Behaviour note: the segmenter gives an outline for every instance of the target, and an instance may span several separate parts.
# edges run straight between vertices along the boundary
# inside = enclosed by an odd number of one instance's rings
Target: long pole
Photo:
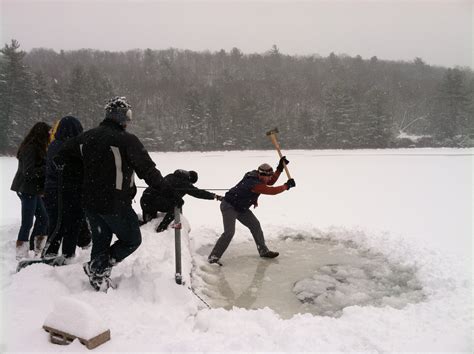
[[[175,220],[174,222],[175,236],[175,280],[177,284],[181,285],[182,283],[181,257],[181,231],[182,225],[180,219],[180,208],[176,207],[174,208]]]

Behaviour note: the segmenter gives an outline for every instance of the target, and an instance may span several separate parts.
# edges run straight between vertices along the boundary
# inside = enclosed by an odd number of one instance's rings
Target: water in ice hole
[[[352,242],[340,242],[329,239],[315,239],[299,237],[290,237],[268,242],[269,249],[280,251],[280,256],[274,259],[259,258],[254,242],[231,243],[221,260],[224,266],[209,265],[205,260],[211,249],[211,245],[200,248],[197,252],[201,260],[193,274],[194,283],[198,291],[212,307],[257,309],[267,307],[271,308],[283,318],[289,318],[298,313],[309,313],[316,315],[339,317],[345,307],[356,305],[361,306],[389,306],[402,309],[407,304],[423,301],[424,296],[421,285],[416,276],[416,269],[411,266],[390,263],[383,255],[361,248]]]

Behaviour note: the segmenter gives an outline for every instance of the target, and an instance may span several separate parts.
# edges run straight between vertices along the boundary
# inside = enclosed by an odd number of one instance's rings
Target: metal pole
[[[180,208],[176,207],[174,209],[175,218],[174,222],[175,236],[175,262],[176,266],[175,273],[175,279],[176,283],[181,285],[182,283],[181,257],[181,231],[182,225],[180,219]]]

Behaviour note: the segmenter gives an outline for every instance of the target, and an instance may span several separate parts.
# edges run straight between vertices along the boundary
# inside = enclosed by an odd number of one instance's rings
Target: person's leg
[[[175,216],[174,211],[174,206],[171,210],[167,211],[163,219],[156,229],[156,232],[161,232],[166,230],[171,222],[174,220]]]
[[[24,242],[28,242],[29,238],[30,231],[33,225],[33,222],[36,209],[36,204],[37,200],[34,195],[23,193],[17,193],[21,201],[21,224],[17,240]]]
[[[48,215],[44,203],[42,196],[36,195],[36,199],[35,220],[33,230],[31,235],[34,239],[35,244],[34,245],[35,255],[39,255],[41,252],[46,242],[47,235],[48,229]]]
[[[48,241],[52,236],[57,224],[58,215],[58,211],[57,194],[55,193],[46,193],[44,200],[45,205],[48,216]],[[46,250],[46,255],[57,255],[61,241],[60,237],[56,237],[54,241],[49,244],[48,250]]]
[[[162,198],[152,198],[147,195],[145,197],[145,195],[141,198],[140,202],[142,213],[143,224],[147,223],[148,222],[157,217],[157,212],[159,211],[160,203],[160,199]]]
[[[81,248],[88,248],[91,243],[91,234],[90,230],[89,223],[86,217],[84,217],[84,218],[81,225],[79,234],[78,239],[77,246]]]
[[[30,231],[33,225],[34,215],[36,207],[36,200],[34,195],[22,193],[18,192],[17,194],[21,201],[21,225],[18,234],[16,244],[16,256],[17,260],[28,257],[28,251],[30,248],[29,239]]]
[[[261,257],[272,258],[276,257],[280,254],[277,252],[270,251],[266,245],[262,229],[259,221],[253,213],[252,211],[248,210],[247,211],[238,215],[237,219],[250,230],[256,244],[258,252]]]
[[[93,273],[99,274],[103,274],[106,270],[110,269],[110,244],[112,239],[113,233],[107,222],[104,219],[102,215],[90,211],[86,211],[87,216],[91,227],[92,241],[92,245],[90,267]]]
[[[107,223],[112,231],[118,239],[110,248],[110,261],[112,265],[120,262],[134,252],[140,245],[142,240],[140,231],[138,218],[132,206],[126,206],[120,210],[120,212],[116,215],[103,215],[104,219]]]
[[[79,200],[74,201],[75,198],[74,193],[63,193],[64,206],[62,227],[61,228],[61,232],[63,241],[62,248],[62,253],[66,258],[70,258],[75,255],[75,251],[78,241],[78,239],[85,216]]]
[[[209,261],[215,260],[219,260],[229,245],[235,233],[235,222],[238,216],[238,212],[227,202],[223,201],[220,206],[221,212],[222,212],[224,231],[217,241],[213,249],[208,257]]]
[[[262,251],[266,251],[267,249],[262,229],[259,221],[253,213],[252,211],[248,210],[247,211],[238,215],[237,219],[245,226],[249,229],[253,237],[258,251],[260,255]]]
[[[38,196],[35,196],[36,201],[35,216],[35,221],[32,233],[33,238],[34,237],[42,235],[47,235],[48,227],[48,216],[44,203],[43,199],[41,196],[37,195]]]

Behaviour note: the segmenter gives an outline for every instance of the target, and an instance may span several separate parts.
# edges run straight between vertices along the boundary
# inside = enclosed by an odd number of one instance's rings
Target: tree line
[[[129,129],[140,137],[148,149],[157,151],[266,149],[270,146],[264,132],[278,126],[281,141],[285,148],[314,149],[329,148],[338,149],[443,146],[455,147],[474,146],[474,74],[469,68],[447,68],[428,65],[419,57],[410,62],[380,60],[375,56],[369,59],[331,54],[327,57],[317,56],[290,56],[281,53],[276,45],[263,54],[244,54],[240,49],[198,52],[171,48],[166,50],[132,50],[124,52],[113,52],[88,49],[58,52],[48,49],[34,49],[28,52],[22,51],[17,40],[12,40],[0,50],[0,119],[3,127],[0,138],[0,153],[12,152],[35,121],[52,122],[68,114],[78,117],[86,129],[94,127],[103,119],[105,101],[116,95],[127,97],[133,107],[133,121]]]

